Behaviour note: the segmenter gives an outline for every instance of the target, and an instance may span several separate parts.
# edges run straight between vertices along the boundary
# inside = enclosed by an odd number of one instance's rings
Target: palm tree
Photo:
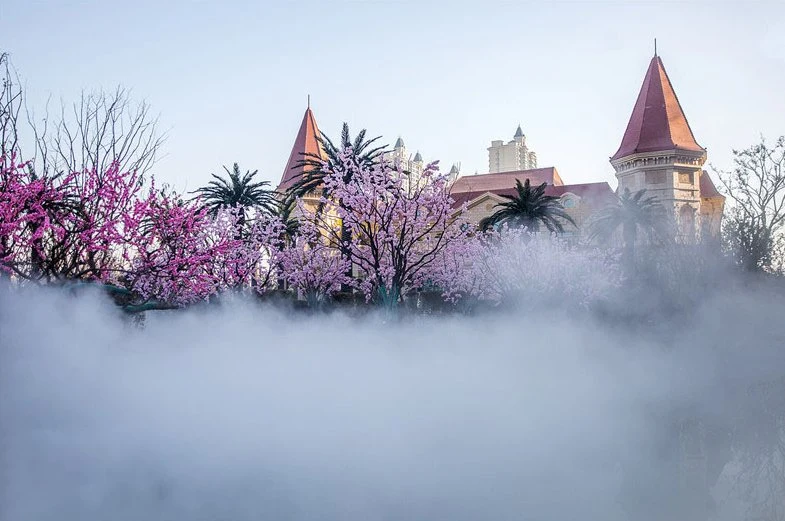
[[[532,188],[528,177],[523,184],[516,178],[516,195],[501,195],[509,201],[498,203],[495,207],[500,208],[491,215],[480,221],[480,228],[484,231],[501,224],[506,224],[516,227],[525,227],[534,232],[539,231],[541,223],[551,232],[563,232],[564,228],[560,219],[568,222],[576,226],[571,216],[564,210],[559,197],[545,195],[546,183]]]
[[[277,203],[274,212],[270,215],[279,218],[284,227],[282,234],[282,238],[285,244],[291,244],[299,229],[300,223],[295,214],[296,206],[296,199],[286,196],[280,199]]]
[[[653,196],[645,197],[646,190],[642,189],[633,194],[626,187],[616,203],[601,210],[592,224],[592,230],[590,237],[608,241],[618,228],[622,227],[622,236],[624,244],[624,252],[625,264],[629,269],[633,266],[635,258],[635,244],[640,230],[650,237],[665,238],[667,220],[664,208],[660,202]]]
[[[372,166],[380,157],[386,146],[373,146],[382,136],[378,136],[369,140],[365,139],[366,129],[361,130],[352,141],[348,125],[344,121],[342,129],[340,146],[336,146],[323,132],[318,139],[326,156],[326,162],[333,170],[341,170],[341,164],[339,157],[340,153],[349,147],[353,150],[351,156],[356,166]],[[303,167],[306,172],[305,176],[287,190],[288,194],[294,197],[302,197],[322,186],[325,175],[323,167],[323,160],[318,154],[306,153],[298,163],[297,167]],[[351,175],[349,171],[342,172],[345,177]],[[351,179],[345,178],[346,183]]]
[[[235,208],[239,210],[238,225],[242,228],[246,221],[246,210],[253,208],[260,208],[263,212],[274,214],[278,205],[275,192],[269,189],[269,181],[253,182],[253,178],[257,175],[258,171],[248,172],[242,174],[238,164],[234,163],[232,170],[223,167],[228,175],[228,179],[212,173],[213,180],[207,185],[193,192],[202,196],[204,205],[212,215],[216,215],[221,208]]]

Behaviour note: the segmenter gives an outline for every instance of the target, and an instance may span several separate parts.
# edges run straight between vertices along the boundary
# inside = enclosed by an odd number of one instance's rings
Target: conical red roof
[[[325,159],[325,154],[319,141],[320,133],[313,114],[309,106],[305,113],[291,152],[280,182],[277,188],[279,192],[285,191],[303,177],[307,169],[299,164],[302,160],[312,158],[314,154],[321,159]]]
[[[651,61],[619,149],[613,156],[612,160],[638,153],[652,152],[670,150],[705,151],[696,141],[659,56],[654,56]]]

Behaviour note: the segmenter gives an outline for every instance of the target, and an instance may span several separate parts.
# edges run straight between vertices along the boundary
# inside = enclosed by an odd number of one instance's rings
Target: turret
[[[659,56],[655,55],[651,60],[621,143],[610,161],[616,172],[619,193],[627,189],[634,193],[642,189],[661,200],[664,205],[671,210],[680,227],[684,239],[693,240],[696,234],[701,203],[700,182],[702,167],[706,160],[706,150],[698,144],[695,138]]]

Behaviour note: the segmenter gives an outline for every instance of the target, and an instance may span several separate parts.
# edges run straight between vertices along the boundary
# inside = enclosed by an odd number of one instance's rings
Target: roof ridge
[[[664,108],[668,122],[670,123],[671,115],[666,101],[662,75],[664,72],[665,76],[665,81],[667,81],[675,97],[675,91],[672,87],[669,78],[664,70],[664,66],[659,56],[655,54],[654,59],[656,60],[657,64],[656,70],[658,78],[658,83],[663,95]],[[675,145],[672,132],[671,126],[669,123],[666,127],[669,140]],[[681,108],[677,98],[677,105]]]
[[[658,64],[661,74],[664,74],[666,82],[672,93],[678,108],[681,113],[690,135],[695,143],[699,145],[695,137],[688,119],[685,114],[678,96],[661,59],[659,56],[657,56]],[[672,136],[670,124],[667,129],[671,135],[671,140],[676,144]],[[667,104],[666,106],[666,114],[668,111]]]

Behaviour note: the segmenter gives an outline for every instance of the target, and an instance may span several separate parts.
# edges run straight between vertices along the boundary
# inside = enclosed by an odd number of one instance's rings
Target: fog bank
[[[128,324],[101,295],[4,288],[0,293],[0,519],[56,521],[125,520],[448,520],[509,519],[524,520],[627,519],[623,505],[639,492],[629,490],[631,476],[654,504],[669,493],[662,487],[674,464],[662,446],[673,413],[699,414],[706,422],[728,433],[749,408],[747,388],[754,383],[775,380],[785,374],[785,305],[781,296],[761,290],[715,294],[666,337],[591,318],[591,313],[568,315],[553,309],[443,318],[414,317],[396,322],[379,318],[355,319],[337,315],[294,315],[242,301],[192,311],[150,313],[144,329]],[[729,493],[715,491],[716,516],[738,512]]]

